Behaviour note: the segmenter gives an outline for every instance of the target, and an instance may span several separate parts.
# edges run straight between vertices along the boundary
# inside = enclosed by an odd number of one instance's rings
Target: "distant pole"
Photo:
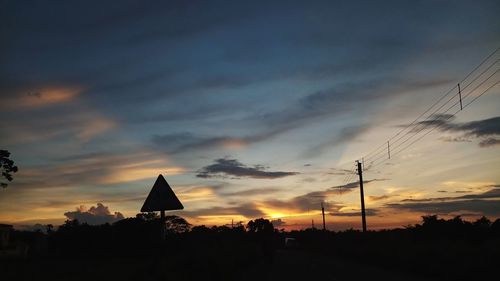
[[[234,228],[234,219],[232,219],[231,222],[231,228]]]
[[[362,224],[363,232],[366,232],[366,217],[364,199],[363,180],[362,174],[363,170],[362,171],[362,166],[361,162],[357,161],[358,172],[359,178],[360,187],[361,205]]]
[[[312,229],[314,229],[315,228],[314,223],[314,219],[312,219],[311,222]]]
[[[323,230],[326,230],[325,217],[325,215],[323,203],[321,203],[322,214],[323,226]]]

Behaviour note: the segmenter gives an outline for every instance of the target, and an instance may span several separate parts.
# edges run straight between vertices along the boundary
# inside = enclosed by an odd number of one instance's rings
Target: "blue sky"
[[[357,189],[348,189],[343,193],[332,193],[330,187],[343,185],[345,177],[339,169],[350,169],[355,160],[382,144],[403,126],[408,124],[443,94],[454,86],[488,55],[500,46],[499,1],[265,1],[176,1],[143,3],[139,1],[80,1],[74,2],[2,1],[1,17],[0,118],[1,148],[9,150],[20,169],[12,183],[0,194],[0,220],[11,223],[62,222],[65,213],[78,207],[83,212],[98,202],[129,217],[136,214],[159,172],[164,174],[187,208],[180,213],[196,224],[220,224],[232,220],[245,220],[261,216],[285,221],[289,227],[301,227],[317,216],[319,200],[328,201],[332,228],[359,227],[359,217],[348,215],[359,210]],[[499,182],[498,110],[500,105],[499,88],[495,87],[450,122],[447,130],[437,130],[414,146],[365,176],[370,182],[367,186],[373,226],[382,227],[416,222],[421,214],[436,211],[443,215],[499,216],[500,208],[490,206],[495,198],[481,198],[480,207],[470,207],[463,193],[479,195],[497,190]],[[409,199],[427,199],[452,197],[455,208],[431,209],[436,206],[400,206]],[[493,128],[485,134],[473,130],[485,124]],[[498,70],[498,61],[490,70]],[[497,72],[490,81],[498,81]]]

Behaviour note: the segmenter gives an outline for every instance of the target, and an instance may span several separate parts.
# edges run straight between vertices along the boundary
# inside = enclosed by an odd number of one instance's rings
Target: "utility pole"
[[[314,219],[312,219],[311,222],[312,229],[315,229],[314,223]]]
[[[362,174],[363,170],[362,171],[362,166],[361,162],[357,161],[358,172],[359,178],[360,187],[361,205],[362,224],[363,232],[366,232],[366,217],[364,199],[363,180]]]
[[[322,215],[323,223],[323,230],[326,230],[325,218],[325,214],[324,210],[323,201],[321,204]]]
[[[462,101],[461,90],[460,83],[458,83],[458,90],[460,105],[460,109],[463,110]]]

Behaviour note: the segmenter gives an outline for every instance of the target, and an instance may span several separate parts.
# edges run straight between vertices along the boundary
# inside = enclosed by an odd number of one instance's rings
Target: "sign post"
[[[160,174],[157,179],[153,186],[142,207],[140,211],[143,212],[153,212],[160,211],[161,227],[161,236],[162,242],[165,238],[165,211],[172,210],[179,210],[184,209],[182,204],[177,197],[163,176]]]

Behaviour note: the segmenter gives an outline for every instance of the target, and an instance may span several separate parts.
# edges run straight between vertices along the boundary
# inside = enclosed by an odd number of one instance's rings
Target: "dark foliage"
[[[222,227],[191,226],[184,219],[174,216],[167,217],[168,229],[165,240],[160,236],[162,223],[154,213],[142,213],[133,218],[124,219],[112,224],[93,226],[69,220],[55,231],[48,225],[46,234],[39,232],[15,232],[13,236],[16,241],[30,245],[29,260],[6,260],[0,268],[8,276],[22,277],[27,280],[49,277],[53,280],[86,280],[97,276],[101,279],[142,280],[276,280],[285,276],[289,280],[299,280],[312,277],[328,277],[332,267],[338,266],[334,275],[356,280],[352,275],[359,268],[377,268],[386,273],[397,273],[401,276],[427,280],[484,280],[493,275],[500,256],[500,219],[493,222],[484,217],[472,222],[467,222],[458,217],[447,220],[432,216],[424,216],[422,223],[401,229],[361,232],[354,230],[334,232],[311,229],[287,232],[275,230],[271,222],[265,219],[257,219],[249,222],[245,228],[240,223],[235,227]],[[296,242],[291,249],[284,244],[285,238],[294,238]],[[323,271],[314,269],[316,263],[326,267]],[[52,265],[58,265],[57,270],[50,270]]]
[[[13,180],[13,178],[12,173],[16,173],[18,171],[18,167],[14,165],[14,161],[10,159],[9,160],[10,154],[10,152],[6,150],[0,150],[0,166],[1,176],[7,180],[9,182]],[[5,182],[0,182],[0,187],[5,188],[9,185]]]
[[[354,230],[349,230],[337,233],[314,230],[294,231],[290,234],[296,238],[305,250],[328,256],[334,256],[368,265],[373,265],[393,271],[403,272],[429,280],[486,280],[487,277],[496,275],[495,269],[500,260],[500,218],[493,223],[488,219],[483,217],[472,223],[463,220],[459,217],[447,220],[434,216],[423,216],[423,223],[401,229],[371,231],[364,233]]]

